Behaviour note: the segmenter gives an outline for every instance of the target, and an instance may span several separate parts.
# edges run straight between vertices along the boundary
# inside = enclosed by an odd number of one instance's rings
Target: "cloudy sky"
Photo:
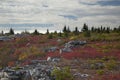
[[[120,25],[120,0],[0,0],[0,29],[2,30],[6,30],[10,27],[12,27],[16,29],[16,30],[20,30],[27,29],[32,30],[36,28],[39,29],[44,32],[47,28],[51,30],[62,30],[63,26],[66,25],[70,27],[71,29],[75,29],[73,28],[78,25],[79,29],[84,25],[82,24],[87,23],[91,28],[91,26],[95,26],[97,27],[103,25],[103,26],[118,27],[116,26]]]

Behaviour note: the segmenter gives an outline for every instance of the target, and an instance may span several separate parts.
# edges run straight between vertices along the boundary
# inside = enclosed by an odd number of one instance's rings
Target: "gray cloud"
[[[69,25],[71,29],[75,28],[72,26],[77,26],[81,28],[84,22],[89,23],[87,24],[91,26],[93,25],[98,26],[102,25],[113,26],[118,26],[120,22],[120,5],[115,6],[116,2],[113,6],[111,2],[115,2],[113,0],[0,0],[0,24],[23,24],[25,23],[30,24],[34,24],[38,23],[42,24],[46,24],[51,23],[49,24],[54,24],[54,28],[49,28],[52,30],[57,30],[61,29],[64,25]],[[104,5],[104,6],[102,5],[103,3]],[[107,5],[106,3],[107,1]]]

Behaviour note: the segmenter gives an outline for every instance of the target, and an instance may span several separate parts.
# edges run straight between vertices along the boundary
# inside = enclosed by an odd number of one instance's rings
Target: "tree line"
[[[83,34],[87,37],[91,36],[90,35],[90,33],[106,33],[115,32],[119,33],[120,31],[120,26],[116,28],[115,26],[112,30],[110,27],[104,27],[102,26],[98,27],[94,27],[94,26],[90,28],[91,27],[87,27],[89,26],[85,23],[84,23],[82,28],[80,31],[78,27],[75,27],[73,31],[70,30],[69,25],[68,27],[65,25],[62,30],[62,31],[59,32],[55,31],[50,33],[48,28],[45,34],[49,35],[49,38],[51,38],[53,33],[54,34],[56,35],[56,34],[61,37],[62,37],[63,33],[66,38],[67,36],[68,38],[69,34],[79,35],[81,33],[85,33]],[[10,28],[9,32],[4,34],[3,30],[1,33],[1,35],[14,35],[15,34],[14,29]],[[36,28],[33,33],[29,33],[29,32],[25,30],[26,31],[21,33],[23,33],[36,35],[40,35],[41,34]]]

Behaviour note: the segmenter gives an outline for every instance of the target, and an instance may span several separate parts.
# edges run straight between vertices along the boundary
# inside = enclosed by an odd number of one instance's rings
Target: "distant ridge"
[[[38,23],[34,24],[30,23],[25,23],[21,24],[0,24],[0,27],[53,27],[55,25],[53,24],[42,24]]]

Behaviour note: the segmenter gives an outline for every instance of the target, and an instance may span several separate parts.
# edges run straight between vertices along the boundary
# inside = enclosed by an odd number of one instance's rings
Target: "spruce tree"
[[[107,26],[106,33],[110,33],[110,28],[108,27]]]
[[[48,35],[49,34],[49,30],[48,28],[46,34]]]
[[[36,28],[35,31],[32,33],[35,35],[39,35],[39,33]]]
[[[75,27],[75,29],[74,34],[76,35],[80,34],[79,33],[78,27]]]
[[[14,35],[14,31],[11,27],[9,33],[10,35]]]
[[[120,32],[120,25],[118,28],[118,32]]]
[[[97,32],[100,33],[101,31],[101,30],[98,26]]]
[[[66,24],[63,29],[64,34],[66,31],[67,33],[67,29]]]
[[[91,26],[91,31],[94,32],[95,30],[94,25],[92,28]]]
[[[88,27],[86,23],[84,23],[82,30],[83,32],[88,31]]]
[[[67,32],[70,33],[71,32],[69,27],[68,25]]]
[[[100,32],[103,32],[103,28],[101,24]]]
[[[2,29],[1,35],[4,35],[4,31]]]

